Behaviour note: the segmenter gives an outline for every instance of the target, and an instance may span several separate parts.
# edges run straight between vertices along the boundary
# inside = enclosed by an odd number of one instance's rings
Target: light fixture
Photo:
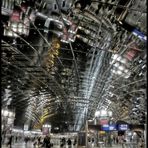
[[[121,65],[117,68],[122,71],[126,68],[125,67]]]
[[[127,72],[130,70],[126,69],[124,71],[125,73],[129,73]]]
[[[12,117],[13,116],[13,112],[9,112],[9,117]]]
[[[51,125],[47,124],[44,124],[43,127],[51,128]]]
[[[123,72],[119,70],[118,69],[117,74],[121,75],[122,73]]]
[[[117,54],[114,54],[112,57],[113,60],[115,60],[119,61],[123,58]]]
[[[107,115],[107,111],[105,110],[101,110],[101,116]]]
[[[89,120],[88,121],[88,122],[92,122],[94,120],[91,119]]]
[[[143,69],[147,66],[145,65],[143,65],[142,68]]]
[[[112,116],[112,111],[108,111],[109,118],[110,117]]]
[[[127,62],[127,61],[124,57],[121,61],[121,63],[126,64]]]
[[[123,58],[120,56],[115,60],[119,61]]]
[[[118,67],[120,65],[119,62],[117,62],[113,65],[116,67]]]
[[[116,70],[112,69],[112,73],[116,73]]]
[[[96,111],[95,113],[95,117],[99,117],[100,113],[100,111]]]
[[[129,78],[130,75],[125,75],[126,80],[128,78]]]
[[[142,60],[139,60],[139,63],[142,63]]]
[[[112,56],[113,60],[115,60],[118,56],[118,54],[116,54]]]
[[[8,110],[4,110],[3,114],[6,118],[7,117],[9,113]]]

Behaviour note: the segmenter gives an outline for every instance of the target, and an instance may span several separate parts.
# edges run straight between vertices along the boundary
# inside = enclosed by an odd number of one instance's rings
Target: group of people
[[[39,146],[45,148],[50,148],[54,145],[50,142],[50,137],[47,135],[46,135],[43,140],[42,142],[41,137],[37,137],[31,138],[27,136],[24,138],[25,145],[28,145],[26,144],[30,141],[31,142],[33,142],[34,147]],[[11,148],[13,143],[14,138],[15,137],[11,135],[8,137],[7,146],[9,146]]]
[[[43,140],[42,142],[41,137],[38,137],[36,141],[35,139],[33,146],[34,145],[35,148],[37,144],[38,147],[51,148],[53,145],[50,140],[50,137],[47,135],[46,135]]]
[[[71,148],[72,146],[72,142],[70,138],[68,138],[67,142],[66,139],[64,138],[62,138],[60,142],[60,146],[61,148],[66,146],[66,141],[68,146],[68,148]],[[75,146],[77,141],[76,142],[76,138],[73,143],[74,147]]]
[[[33,142],[34,148],[36,148],[36,146],[40,147],[40,148],[44,147],[42,148],[49,148],[53,147],[53,143],[51,141],[49,136],[47,134],[44,138],[43,140],[42,137],[30,137],[28,136],[24,137],[24,141],[26,146],[27,146],[29,142]],[[64,138],[63,137],[60,141],[60,147],[62,148],[66,147],[67,144],[68,146],[68,148],[71,148],[73,143],[74,147],[75,146],[77,142],[76,140],[76,138],[72,144],[72,141],[69,137],[67,140]],[[7,147],[8,146],[11,148],[13,143],[14,137],[15,136],[11,135],[8,137]]]

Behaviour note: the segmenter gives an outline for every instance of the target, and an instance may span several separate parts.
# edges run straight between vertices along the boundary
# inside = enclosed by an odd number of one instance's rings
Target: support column
[[[146,136],[147,132],[146,134],[147,130],[147,124],[145,124],[144,127],[144,138],[145,148],[147,145],[147,134]]]
[[[86,118],[86,125],[85,129],[86,133],[86,148],[88,148],[88,136],[87,138],[88,132],[88,120]]]

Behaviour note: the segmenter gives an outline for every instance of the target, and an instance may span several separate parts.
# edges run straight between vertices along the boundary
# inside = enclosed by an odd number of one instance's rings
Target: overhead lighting
[[[130,75],[125,75],[125,77],[126,79],[130,77]]]
[[[121,65],[122,66],[117,67],[120,68],[118,69],[122,71],[126,68],[125,67]]]
[[[112,56],[112,59],[115,60],[119,61],[123,58],[117,54],[116,54]]]
[[[113,68],[112,73],[116,73],[116,69],[115,71]]]
[[[108,114],[107,113],[107,111],[105,110],[101,110],[101,116]]]
[[[115,60],[118,56],[118,54],[116,54],[111,57]]]
[[[112,116],[112,111],[108,111],[109,118],[110,117]]]
[[[119,70],[118,69],[117,74],[121,75],[122,73],[123,72]]]
[[[115,60],[119,61],[123,58],[120,56]]]
[[[143,65],[142,68],[143,69],[147,66],[145,65]]]
[[[124,72],[127,73],[130,71],[127,69],[125,69]]]
[[[123,58],[121,61],[121,63],[126,64],[127,63],[127,59]]]
[[[142,72],[138,75],[141,76],[143,73]]]
[[[100,111],[96,111],[95,113],[95,117],[99,117],[100,113]]]
[[[7,117],[9,113],[8,110],[4,110],[3,113],[4,116]]]
[[[87,121],[89,122],[93,122],[93,120],[91,119],[89,120]]]
[[[119,62],[117,62],[113,65],[116,67],[118,67],[120,65]]]

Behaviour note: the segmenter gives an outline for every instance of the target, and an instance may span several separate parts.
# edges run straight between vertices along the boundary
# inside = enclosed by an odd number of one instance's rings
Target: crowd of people
[[[55,146],[56,144],[51,140],[50,136],[46,135],[47,136],[40,136],[30,137],[28,136],[24,137],[24,141],[26,146],[30,144],[30,142],[33,143],[34,148],[38,147],[39,148],[52,148],[54,144]],[[123,145],[127,142],[125,136],[123,135],[119,135],[115,136],[111,135],[109,136],[104,136],[101,138],[105,146],[109,145],[110,146],[115,145],[119,145],[117,144]],[[60,139],[59,147],[62,148],[72,148],[72,144],[73,146],[73,147],[77,144],[77,140],[76,139],[72,140],[69,138],[67,139],[63,137],[63,138]],[[21,139],[21,138],[16,136],[10,135],[6,138],[8,139],[6,145],[10,148],[12,148],[12,145]],[[142,137],[140,138],[136,137],[138,138],[132,139],[131,138],[129,142],[133,142],[137,143],[138,147],[140,148],[144,148],[144,142]],[[94,138],[88,138],[88,148],[93,148],[95,144],[96,143]]]
[[[25,142],[26,148],[29,143],[30,145],[30,142],[33,143],[34,148],[38,147],[39,148],[49,148],[53,147],[53,143],[51,141],[50,136],[46,135],[44,138],[40,136],[32,137],[26,136],[23,141]],[[73,143],[71,142],[73,141],[69,138],[66,140],[65,138],[61,138],[60,141],[60,146],[61,148],[65,148],[67,144],[68,148],[71,148],[72,144],[74,144],[72,145],[76,145],[76,142],[77,144],[76,138]],[[9,135],[7,138],[7,140],[6,145],[10,148],[12,148],[12,146],[15,142],[16,144],[18,140],[18,137],[17,136]]]
[[[73,146],[75,146],[77,142],[77,141],[78,140],[74,139],[73,143],[71,142],[73,141],[69,138],[68,137],[67,142],[65,138],[61,138],[60,143],[60,147],[62,148],[66,146],[67,143],[68,147],[69,148],[73,147],[72,146],[72,145],[73,144]]]

